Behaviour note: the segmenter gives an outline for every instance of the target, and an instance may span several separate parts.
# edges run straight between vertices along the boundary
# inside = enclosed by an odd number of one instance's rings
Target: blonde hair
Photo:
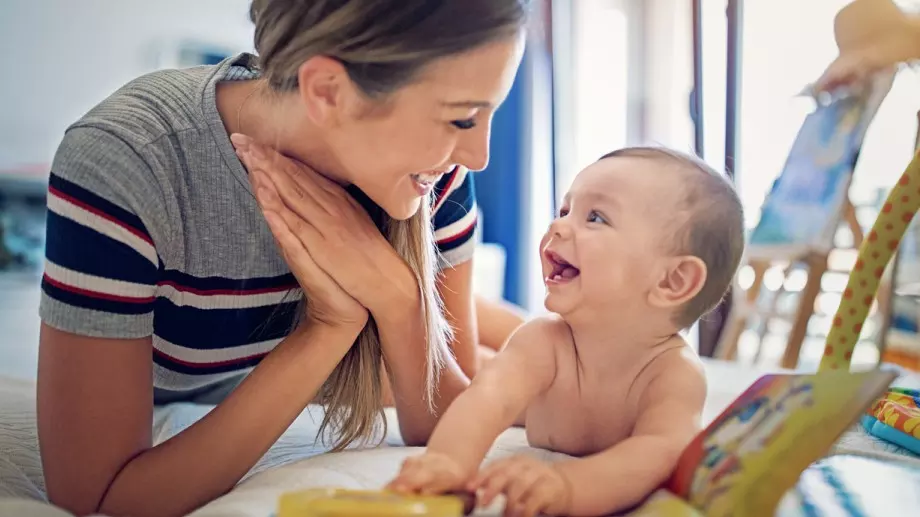
[[[390,94],[413,81],[425,67],[438,59],[462,53],[492,42],[515,36],[526,26],[528,0],[252,0],[250,16],[255,26],[255,45],[261,74],[273,91],[283,92],[297,89],[297,69],[309,58],[320,55],[334,58],[342,63],[350,78],[369,99],[381,102]],[[324,384],[318,396],[327,409],[318,435],[330,426],[339,434],[332,450],[341,450],[356,440],[370,437],[383,419],[381,364],[385,363],[376,324],[372,319]],[[439,373],[448,361],[450,332],[436,288],[437,260],[431,220],[431,198],[412,217],[403,221],[392,219],[381,210],[369,209],[385,237],[414,273],[419,287],[427,343],[425,399],[430,410],[434,412],[434,396]]]

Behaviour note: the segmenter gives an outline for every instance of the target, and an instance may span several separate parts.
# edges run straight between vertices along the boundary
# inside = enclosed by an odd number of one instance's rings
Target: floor
[[[39,277],[35,274],[11,273],[0,273],[0,376],[9,376],[24,379],[35,379],[37,363],[39,324],[38,310],[39,298]]]

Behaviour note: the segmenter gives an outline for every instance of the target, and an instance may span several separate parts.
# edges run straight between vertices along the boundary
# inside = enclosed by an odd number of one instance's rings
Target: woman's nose
[[[452,157],[452,162],[460,164],[472,171],[479,171],[484,169],[488,166],[490,155],[489,151],[490,129],[490,123],[482,123],[471,129],[464,131],[455,148]]]

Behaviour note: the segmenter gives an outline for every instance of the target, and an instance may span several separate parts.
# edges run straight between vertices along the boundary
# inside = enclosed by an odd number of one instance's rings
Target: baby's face
[[[602,314],[605,309],[615,309],[625,303],[631,305],[644,303],[670,247],[668,240],[673,238],[673,209],[680,200],[681,174],[670,171],[657,160],[629,157],[603,159],[591,165],[578,174],[564,200],[559,213],[541,242],[541,257],[544,280],[547,290],[545,305],[548,310],[563,315],[582,308]]]

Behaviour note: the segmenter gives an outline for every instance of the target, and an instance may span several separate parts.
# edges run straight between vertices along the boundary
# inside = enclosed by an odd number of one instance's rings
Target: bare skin
[[[661,178],[668,172],[640,170],[652,163],[618,158],[615,163],[603,160],[583,171],[573,184],[562,212],[543,239],[541,251],[548,292],[545,305],[554,314],[527,322],[515,332],[505,349],[479,373],[468,390],[460,395],[441,420],[423,455],[408,459],[388,488],[402,492],[438,493],[463,489],[482,492],[481,504],[488,505],[500,493],[506,497],[506,515],[601,515],[624,509],[642,500],[668,477],[685,446],[699,430],[706,389],[701,362],[676,331],[672,312],[697,294],[706,277],[706,266],[695,256],[670,256],[660,245],[669,220],[665,211],[648,208],[677,202],[682,177]],[[499,434],[523,416],[529,445],[575,456],[570,460],[548,465],[528,457],[514,457],[488,465],[480,471],[480,463]],[[574,272],[560,266],[562,258]]]
[[[229,135],[244,126],[252,143],[265,142],[277,146],[264,153],[279,151],[322,169],[333,181],[314,177],[300,188],[322,189],[326,206],[342,217],[305,221],[342,238],[336,245],[357,251],[348,262],[332,260],[327,242],[295,233],[283,218],[294,210],[262,195],[258,199],[280,250],[302,288],[310,294],[310,312],[324,317],[307,321],[277,346],[224,401],[201,420],[165,443],[152,446],[152,339],[116,340],[73,335],[42,326],[38,380],[38,427],[49,500],[77,516],[92,514],[170,517],[185,515],[230,490],[304,409],[373,314],[389,364],[401,432],[408,443],[425,444],[441,414],[431,414],[425,401],[425,336],[416,281],[392,249],[336,184],[356,184],[394,217],[409,218],[422,200],[411,180],[416,173],[444,170],[457,163],[475,171],[487,164],[490,118],[509,91],[522,51],[522,39],[499,42],[432,64],[421,79],[394,96],[385,113],[367,119],[366,102],[339,62],[317,56],[299,68],[299,90],[286,95],[251,95],[260,81],[237,81],[217,89],[217,105]],[[441,372],[436,408],[446,408],[470,381],[453,361]],[[461,325],[474,320],[469,279],[458,275],[449,287],[465,305],[454,310]],[[285,157],[262,169],[264,174],[292,174],[288,179],[309,177],[282,166],[295,163]],[[468,329],[455,347],[473,347],[476,330]],[[456,128],[454,121],[475,121],[468,131]],[[357,282],[372,276],[375,282]]]
[[[579,359],[576,345],[568,325],[560,319],[554,319],[545,323],[547,333],[555,337],[548,344],[553,346],[556,367],[551,384],[528,404],[525,419],[528,441],[533,446],[576,456],[589,455],[609,448],[630,436],[634,426],[644,408],[640,404],[650,382],[662,373],[672,376],[683,376],[700,372],[700,364],[682,338],[677,335],[610,358],[610,368],[594,372]],[[597,344],[614,348],[617,344],[612,338],[610,343]]]
[[[815,85],[818,91],[829,91],[863,81],[875,73],[890,69],[901,63],[920,59],[920,15],[905,13],[890,0],[855,0],[847,5],[836,14],[834,22],[835,38],[840,54],[826,69]]]

